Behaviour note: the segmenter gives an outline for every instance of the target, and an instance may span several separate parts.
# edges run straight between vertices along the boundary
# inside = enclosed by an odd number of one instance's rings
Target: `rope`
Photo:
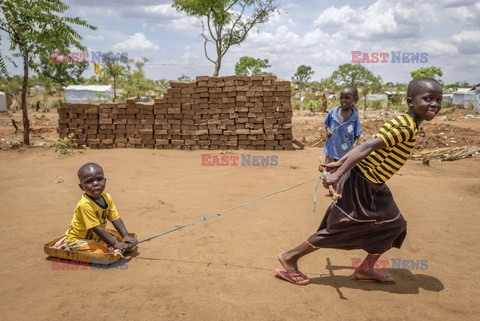
[[[321,181],[328,173],[325,169],[320,176],[319,175],[318,180],[315,186],[313,196],[313,206],[312,215],[316,215],[315,214],[317,199],[317,190],[319,185]]]
[[[317,177],[310,179],[292,186],[271,193],[252,200],[248,201],[236,206],[232,207],[213,215],[208,216],[204,216],[200,219],[196,221],[190,222],[172,229],[155,235],[146,239],[134,243],[130,243],[130,247],[134,247],[138,244],[149,241],[158,237],[183,229],[183,228],[203,222],[210,218],[215,217],[220,217],[224,214],[235,209],[245,206],[252,203],[269,197],[289,190],[305,184],[314,180],[317,179]],[[318,177],[318,181],[315,187],[314,194],[314,212],[316,205],[316,191],[318,187],[319,183],[326,173],[325,170],[320,177]]]

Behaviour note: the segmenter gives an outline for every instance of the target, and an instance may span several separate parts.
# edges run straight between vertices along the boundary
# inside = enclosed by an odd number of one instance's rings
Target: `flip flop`
[[[387,275],[381,274],[377,276],[373,276],[370,278],[362,278],[355,275],[353,275],[356,281],[367,283],[374,283],[391,284],[395,284],[395,280]]]
[[[298,285],[306,285],[308,284],[312,281],[305,275],[299,271],[297,272],[299,273],[288,273],[286,270],[282,269],[275,269],[275,274],[281,278],[291,283]],[[291,278],[298,277],[305,278],[302,280],[296,281]]]

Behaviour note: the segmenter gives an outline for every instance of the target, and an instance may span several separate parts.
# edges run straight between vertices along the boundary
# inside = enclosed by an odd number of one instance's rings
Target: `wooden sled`
[[[75,251],[64,250],[52,248],[53,245],[63,237],[63,235],[45,244],[44,245],[44,251],[48,256],[80,262],[87,262],[97,264],[111,264],[123,258],[119,255],[110,254],[81,252]],[[130,236],[137,238],[137,233],[129,233]],[[107,229],[107,232],[115,232],[115,230]]]

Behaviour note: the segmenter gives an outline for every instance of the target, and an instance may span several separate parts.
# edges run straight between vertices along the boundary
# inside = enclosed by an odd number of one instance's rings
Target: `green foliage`
[[[57,140],[54,144],[55,152],[60,152],[61,155],[69,155],[74,153],[74,149],[78,148],[78,144],[74,141],[75,135],[74,133],[69,133],[66,137]]]
[[[125,67],[120,64],[121,61],[125,63],[129,60],[124,57],[119,58],[114,56],[114,52],[109,52],[102,54],[103,70],[103,77],[113,78],[113,88],[114,94],[113,101],[116,102],[117,93],[116,95],[117,89],[117,85],[120,80],[125,76]]]
[[[384,101],[382,100],[373,100],[372,102],[371,100],[372,105],[371,107],[376,110],[380,110],[384,107],[383,104],[384,106]]]
[[[182,74],[182,76],[178,77],[177,80],[181,82],[193,82],[194,80],[190,77],[188,75]]]
[[[3,0],[0,5],[0,11],[3,16],[0,20],[0,30],[6,32],[10,43],[8,56],[3,56],[0,52],[0,71],[8,77],[5,60],[9,60],[16,67],[15,62],[9,57],[21,58],[24,66],[23,71],[22,93],[26,94],[28,87],[28,75],[29,69],[35,70],[36,74],[41,74],[39,61],[51,56],[51,50],[58,50],[65,53],[70,47],[74,47],[85,52],[86,48],[80,43],[83,37],[71,25],[84,27],[93,30],[97,29],[78,17],[70,17],[65,14],[69,7],[60,0]],[[23,123],[24,127],[23,140],[25,145],[29,145],[29,124],[26,100],[22,98]]]
[[[421,77],[430,77],[435,79],[441,83],[442,83],[440,78],[442,77],[443,73],[441,69],[437,67],[433,66],[429,67],[426,67],[420,68],[410,73],[413,79]]]
[[[333,81],[340,85],[345,86],[350,85],[359,88],[361,88],[363,96],[364,102],[364,108],[368,107],[366,97],[370,92],[375,92],[380,90],[382,86],[382,80],[380,76],[376,76],[369,70],[365,67],[359,64],[352,64],[348,63],[339,66],[337,70],[332,73],[331,77]]]
[[[454,117],[450,114],[447,114],[442,118],[446,121],[456,121],[456,118]]]
[[[18,141],[14,139],[11,139],[7,141],[7,145],[8,145],[10,149],[17,149],[23,145],[22,142]]]
[[[277,10],[279,0],[220,0],[216,1],[208,0],[173,0],[172,6],[179,12],[183,12],[190,16],[196,17],[202,19],[202,30],[201,35],[204,40],[204,52],[207,59],[215,65],[215,69],[213,75],[215,77],[219,75],[222,59],[232,46],[241,44],[246,38],[251,29],[266,22]],[[208,46],[214,45],[215,59],[208,54]]]
[[[235,75],[261,75],[259,76],[268,75],[272,74],[263,70],[272,67],[268,64],[269,60],[267,59],[258,59],[246,56],[244,56],[239,59],[239,62],[235,66]]]
[[[312,112],[316,112],[320,109],[321,105],[321,102],[317,100],[309,100],[307,104],[307,108]]]
[[[298,87],[300,95],[300,100],[302,97],[302,93],[305,89],[307,86],[307,84],[314,72],[311,66],[301,65],[297,67],[297,71],[296,72],[292,78],[292,82],[294,82]]]
[[[119,95],[121,101],[125,101],[128,97],[139,97],[143,95],[148,91],[151,90],[155,91],[158,86],[154,81],[146,78],[144,70],[143,70],[145,63],[149,61],[146,57],[142,57],[141,60],[136,60],[130,59],[126,65],[125,76],[121,80],[121,86],[123,90],[123,94]]]
[[[56,99],[58,100],[54,100],[52,104],[52,108],[58,109],[59,108],[60,108],[62,101],[62,99]]]

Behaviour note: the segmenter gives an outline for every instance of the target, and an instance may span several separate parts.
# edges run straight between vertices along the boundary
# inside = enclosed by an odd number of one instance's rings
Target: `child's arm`
[[[93,227],[93,232],[104,242],[110,247],[112,247],[115,249],[125,250],[129,248],[130,247],[127,243],[121,242],[117,242],[102,226],[98,225],[98,226]]]
[[[338,161],[333,163],[327,164],[322,164],[327,170],[332,169],[338,166],[338,169],[333,173],[329,174],[324,178],[323,183],[327,189],[329,185],[336,184],[343,175],[357,163],[362,160],[370,154],[374,150],[386,147],[385,143],[382,139],[377,137],[369,140],[362,144],[355,147],[346,154]]]
[[[332,133],[330,127],[326,126],[325,125],[326,134],[327,138],[331,137],[332,135]]]
[[[127,243],[133,243],[137,242],[137,240],[129,235],[129,234],[121,218],[115,219],[117,220],[112,221],[112,223],[116,229],[122,236],[123,237],[122,242]]]
[[[358,145],[359,140],[360,136],[356,136],[354,139],[353,146],[354,147]]]

